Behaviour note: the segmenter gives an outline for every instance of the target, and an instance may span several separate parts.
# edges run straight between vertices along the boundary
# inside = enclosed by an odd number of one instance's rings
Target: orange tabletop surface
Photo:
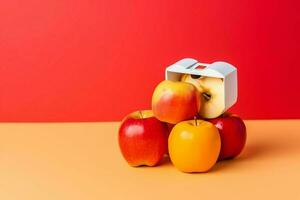
[[[246,147],[240,156],[234,160],[219,162],[209,173],[189,174],[183,173],[174,168],[167,159],[159,166],[134,168],[127,165],[120,153],[117,141],[117,132],[119,123],[115,122],[105,123],[0,123],[0,200],[45,200],[49,199],[62,200],[136,199],[143,200],[152,199],[230,199],[300,199],[300,120],[281,120],[259,121],[253,121],[246,121],[248,136]]]

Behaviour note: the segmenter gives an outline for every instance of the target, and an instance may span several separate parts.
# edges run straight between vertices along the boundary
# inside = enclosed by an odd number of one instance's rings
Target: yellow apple
[[[225,90],[224,83],[223,79],[219,78],[209,77],[205,77],[194,75],[186,74],[182,76],[181,81],[193,84],[198,90],[200,92],[202,101],[202,106],[199,115],[204,118],[215,118],[219,116],[225,112],[225,104],[224,100],[225,98],[224,93]]]
[[[216,162],[218,158],[220,151],[221,145],[221,141],[220,136],[218,130],[212,123],[202,120],[189,120],[178,123],[172,130],[169,137],[168,142],[169,155],[171,160],[175,167],[181,171],[186,172],[205,172],[212,168]]]

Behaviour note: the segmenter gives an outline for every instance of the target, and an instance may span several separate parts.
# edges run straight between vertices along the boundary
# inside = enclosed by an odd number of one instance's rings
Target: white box
[[[236,103],[237,99],[237,90],[238,92],[237,83],[237,69],[232,65],[226,62],[218,61],[219,62],[214,62],[210,64],[206,63],[201,63],[194,59],[190,58],[185,58],[173,64],[166,68],[165,72],[165,76],[166,80],[179,81],[183,74],[199,75],[203,77],[212,77],[219,78],[223,79],[224,83],[224,108],[223,113]]]

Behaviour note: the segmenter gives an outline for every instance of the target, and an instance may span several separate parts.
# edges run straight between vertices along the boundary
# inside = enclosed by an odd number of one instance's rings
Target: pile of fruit
[[[130,166],[156,166],[161,162],[165,155],[169,156],[171,161],[176,168],[184,172],[205,172],[211,169],[218,160],[230,159],[235,157],[241,153],[246,141],[246,128],[243,120],[234,114],[224,113],[223,107],[218,99],[222,92],[217,86],[223,81],[218,78],[204,77],[184,74],[179,81],[171,81],[167,80],[163,81],[155,88],[152,99],[152,110],[145,110],[133,112],[124,118],[119,129],[119,145],[123,156]]]

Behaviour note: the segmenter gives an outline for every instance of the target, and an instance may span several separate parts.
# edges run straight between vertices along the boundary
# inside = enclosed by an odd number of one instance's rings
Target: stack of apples
[[[225,113],[223,102],[224,96],[224,87],[222,79],[216,78],[185,74],[181,77],[180,81],[175,81],[165,80],[158,84],[154,91],[152,99],[152,110],[142,110],[131,113],[124,118],[119,129],[119,144],[121,152],[126,161],[132,166],[155,166],[159,164],[167,154],[174,166],[181,171],[186,172],[207,172],[214,166],[217,161],[233,158],[240,154],[245,145],[246,139],[246,128],[242,119],[236,115]]]

